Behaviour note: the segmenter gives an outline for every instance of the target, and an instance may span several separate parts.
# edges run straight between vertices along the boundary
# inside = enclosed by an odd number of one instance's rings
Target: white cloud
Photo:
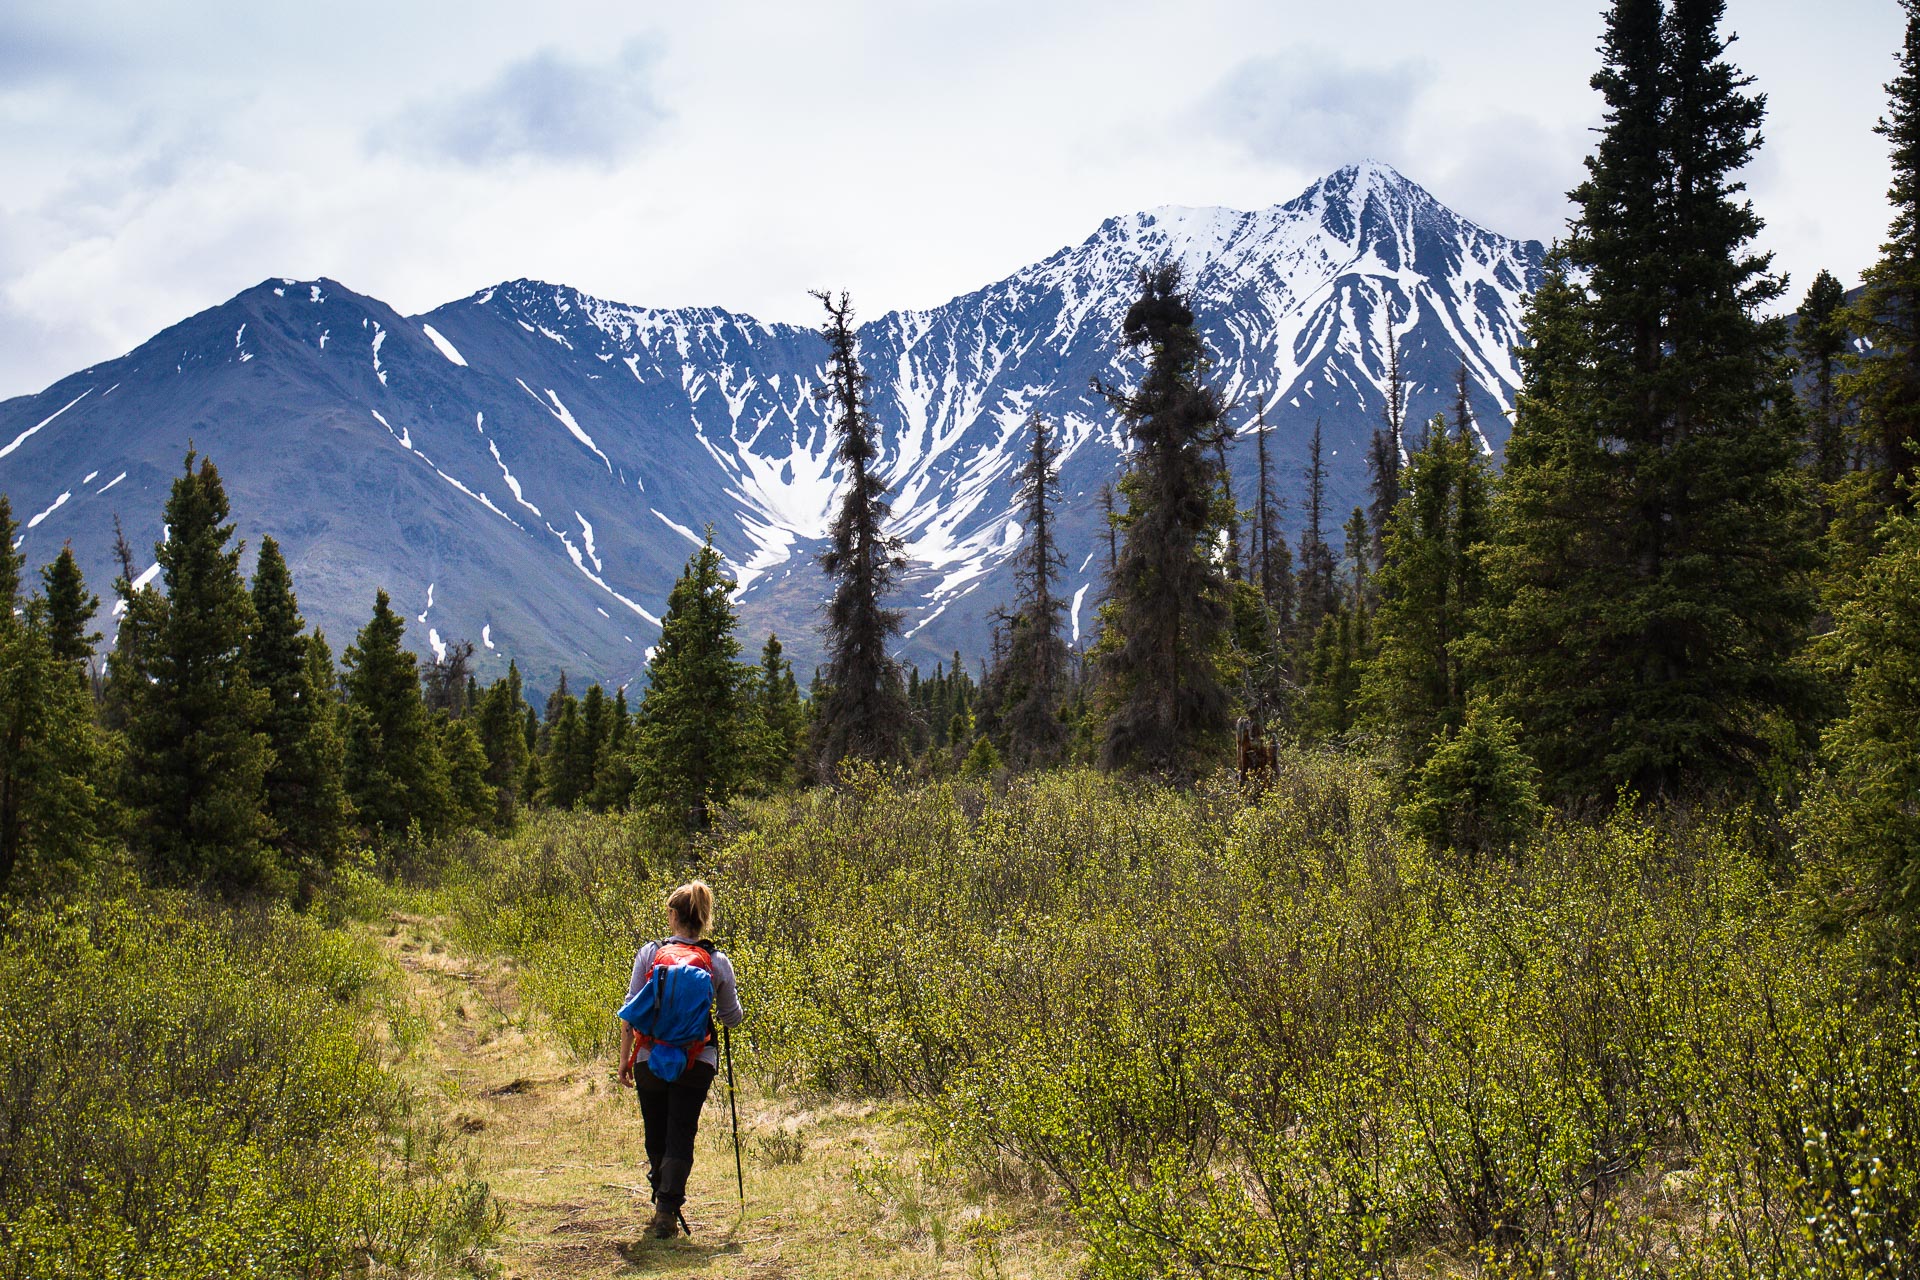
[[[1162,0],[809,0],[733,0],[721,5],[608,5],[602,0],[474,0],[459,9],[368,0],[280,7],[249,0],[12,0],[0,9],[0,398],[38,389],[269,276],[330,276],[412,314],[505,278],[534,275],[634,304],[723,306],[769,319],[817,322],[808,287],[850,288],[862,315],[942,303],[1089,234],[1104,217],[1161,204],[1264,206],[1290,198],[1329,168],[1373,154],[1493,231],[1546,238],[1557,234],[1599,111],[1590,87],[1600,8],[1519,0],[1331,6],[1294,0],[1187,0],[1173,17]],[[1902,27],[1899,6],[1728,0],[1735,58],[1769,96],[1767,164],[1752,175],[1754,201],[1798,290],[1820,265],[1855,279],[1885,231],[1886,147],[1871,134]]]
[[[651,87],[658,53],[652,45],[636,39],[608,62],[575,60],[554,49],[544,49],[503,67],[488,84],[461,94],[418,102],[394,124],[384,127],[369,139],[375,150],[393,147],[431,158],[444,158],[476,168],[523,158],[610,165],[630,155],[651,138],[668,116]]]
[[[1228,73],[1203,103],[1199,117],[1211,130],[1243,147],[1255,157],[1329,169],[1365,157],[1402,162],[1406,129],[1426,71],[1415,61],[1382,66],[1348,66],[1338,54],[1324,49],[1294,48],[1245,60]]]

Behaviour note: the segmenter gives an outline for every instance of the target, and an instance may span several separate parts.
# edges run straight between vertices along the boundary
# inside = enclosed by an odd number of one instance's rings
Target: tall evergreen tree
[[[1108,553],[1106,576],[1110,583],[1117,573],[1118,559],[1118,535],[1120,518],[1116,511],[1114,489],[1112,483],[1105,483],[1099,492],[1100,509],[1102,514],[1102,528]]]
[[[78,666],[60,650],[60,638],[42,601],[34,601],[17,615],[21,561],[12,544],[17,530],[5,498],[0,495],[0,894],[44,892],[72,887],[99,854],[106,809],[101,791],[107,756],[92,726],[87,688]]]
[[[1445,420],[1437,418],[1430,424],[1425,444],[1411,459],[1406,474],[1406,493],[1392,514],[1373,627],[1375,650],[1362,674],[1362,718],[1392,749],[1402,769],[1417,769],[1437,735],[1461,728],[1472,691],[1466,659],[1474,627],[1485,604],[1484,575],[1475,546],[1485,539],[1488,478],[1485,465],[1468,434],[1450,434]]]
[[[126,732],[134,700],[145,682],[142,654],[150,648],[165,613],[165,601],[151,583],[137,589],[133,585],[140,576],[134,569],[133,551],[115,516],[115,549],[121,569],[112,586],[119,599],[114,612],[119,620],[112,641],[101,705],[101,725],[114,732]],[[4,568],[0,565],[0,577],[4,577]]]
[[[228,892],[287,888],[288,874],[266,843],[273,827],[265,807],[265,776],[273,757],[267,736],[258,730],[267,710],[267,696],[252,683],[247,644],[256,619],[241,571],[224,487],[213,463],[190,452],[164,510],[168,537],[155,549],[165,596],[152,634],[140,647],[131,686],[123,792],[131,814],[131,838],[156,874],[167,880],[209,885]]]
[[[633,723],[623,686],[615,690],[605,743],[598,760],[591,801],[593,808],[601,812],[625,809],[630,802],[637,779],[633,753]]]
[[[1829,768],[1817,778],[1800,819],[1803,849],[1815,867],[1814,883],[1822,887],[1820,910],[1833,915],[1832,923],[1887,926],[1896,947],[1912,959],[1920,933],[1920,789],[1920,518],[1898,514],[1883,523],[1879,552],[1868,561],[1854,589],[1837,607],[1834,630],[1815,641],[1814,657],[1831,680],[1848,691],[1845,711],[1824,732],[1823,745]]]
[[[1849,318],[1842,284],[1824,269],[1816,277],[1796,313],[1795,346],[1806,391],[1806,415],[1809,426],[1806,448],[1807,460],[1816,480],[1825,487],[1837,483],[1847,471],[1848,453],[1844,419],[1844,402],[1839,392],[1841,369],[1850,346]]]
[[[457,719],[466,716],[474,708],[469,696],[472,674],[473,643],[468,640],[456,640],[447,643],[426,666],[422,673],[423,697],[429,710]]]
[[[1189,775],[1223,747],[1228,726],[1228,702],[1218,666],[1229,623],[1226,582],[1212,556],[1214,486],[1205,450],[1220,428],[1220,402],[1200,381],[1205,350],[1183,293],[1178,265],[1168,262],[1141,270],[1139,295],[1124,318],[1122,334],[1127,347],[1146,350],[1147,370],[1137,391],[1107,393],[1136,441],[1125,538],[1110,596],[1112,640],[1102,659],[1111,706],[1101,750],[1102,765],[1176,775]]]
[[[763,733],[751,698],[752,670],[737,661],[739,652],[731,597],[736,585],[724,577],[721,558],[713,548],[710,531],[706,543],[693,556],[672,590],[662,620],[662,633],[648,666],[648,686],[636,723],[636,803],[661,806],[699,830],[707,824],[713,807],[723,803],[753,778],[756,744]]]
[[[777,635],[770,633],[762,651],[756,690],[759,718],[768,735],[760,781],[769,789],[782,789],[791,786],[795,779],[805,722],[805,716],[790,663],[785,657]],[[913,672],[914,682],[918,685],[918,669]],[[924,718],[915,716],[917,724]]]
[[[1302,634],[1310,638],[1318,632],[1322,620],[1336,602],[1336,564],[1324,536],[1326,470],[1324,463],[1322,426],[1316,421],[1310,444],[1309,462],[1306,470],[1307,498],[1306,523],[1301,535],[1297,569],[1299,583],[1296,595],[1296,622]]]
[[[1244,576],[1241,555],[1241,513],[1234,490],[1226,446],[1228,429],[1223,426],[1220,433],[1214,439],[1215,462],[1218,479],[1219,494],[1217,500],[1220,510],[1218,522],[1224,535],[1224,551],[1226,571],[1230,579],[1239,580]]]
[[[1523,725],[1553,795],[1607,798],[1623,783],[1648,796],[1744,781],[1768,750],[1763,726],[1775,711],[1799,707],[1805,692],[1789,661],[1809,616],[1809,509],[1790,418],[1773,407],[1791,400],[1782,376],[1783,325],[1757,316],[1782,287],[1748,246],[1761,225],[1734,176],[1756,149],[1763,102],[1724,56],[1721,0],[1617,0],[1607,20],[1602,69],[1593,80],[1607,102],[1606,125],[1575,199],[1579,213],[1530,309],[1523,387],[1498,503],[1500,535],[1488,566],[1502,608],[1494,626],[1504,707]]]
[[[392,610],[385,590],[377,592],[373,614],[344,655],[344,686],[347,698],[345,775],[348,791],[362,827],[373,841],[389,848],[417,833],[428,838],[443,832],[454,815],[448,767],[421,692],[415,655],[403,648],[404,620]]]
[[[1365,508],[1355,507],[1343,528],[1344,542],[1344,558],[1350,569],[1345,605],[1359,614],[1370,612],[1373,595],[1373,584],[1371,570],[1374,541]]]
[[[1858,403],[1857,429],[1865,466],[1843,497],[1849,538],[1861,553],[1871,548],[1871,529],[1885,511],[1912,512],[1915,508],[1914,484],[1920,480],[1920,0],[1902,0],[1907,19],[1897,74],[1887,86],[1890,110],[1875,128],[1890,144],[1894,181],[1888,193],[1894,216],[1879,260],[1864,273],[1862,293],[1850,318],[1851,328],[1870,344],[1870,353],[1843,383],[1843,392]]]
[[[1019,502],[1026,527],[1026,539],[1016,558],[1017,608],[1011,622],[1007,655],[990,684],[1007,762],[1016,768],[1043,767],[1058,761],[1066,746],[1066,727],[1059,717],[1070,651],[1061,633],[1064,602],[1054,586],[1065,565],[1054,533],[1053,512],[1058,499],[1058,448],[1043,417],[1031,418],[1029,456],[1016,474]]]
[[[582,782],[580,801],[590,808],[603,811],[597,789],[597,782],[606,757],[612,734],[611,707],[601,686],[596,681],[589,688],[581,703],[580,731],[575,740],[575,752],[570,768]]]
[[[555,686],[549,694],[544,707],[537,748],[544,753],[548,748],[547,738],[560,716],[563,706],[570,701],[578,701],[570,691],[568,673],[562,669]]]
[[[14,543],[18,536],[18,525],[12,516],[9,496],[0,493],[0,534],[6,535],[0,541],[0,607],[4,608],[4,617],[0,622],[11,621],[20,611],[20,597],[24,559]]]
[[[87,629],[99,604],[99,598],[87,590],[79,567],[69,545],[63,547],[58,557],[42,570],[42,577],[48,639],[57,658],[77,665],[84,664],[91,656],[100,635]]]
[[[1374,431],[1369,442],[1368,462],[1371,496],[1367,513],[1372,536],[1370,551],[1372,567],[1376,571],[1383,565],[1386,554],[1386,531],[1391,515],[1402,495],[1401,473],[1405,439],[1406,386],[1401,369],[1399,339],[1393,328],[1390,304],[1386,306],[1386,330],[1387,382],[1382,413],[1383,425]]]
[[[450,828],[486,828],[497,820],[499,797],[487,778],[490,764],[473,718],[458,718],[445,714],[434,714],[431,721],[437,750],[446,764],[448,807],[446,822]]]
[[[249,680],[266,695],[260,724],[274,757],[264,777],[266,811],[274,830],[272,840],[282,865],[297,874],[303,896],[333,867],[342,849],[351,817],[344,787],[344,745],[339,732],[338,709],[330,684],[316,684],[312,637],[306,635],[287,566],[274,539],[263,536],[251,590],[254,624],[247,650]]]
[[[526,745],[526,769],[518,791],[524,806],[531,806],[540,800],[544,786],[540,750],[542,727],[539,715],[529,704],[525,712],[524,741]]]
[[[889,640],[900,632],[901,613],[882,604],[903,561],[899,541],[884,530],[890,511],[885,482],[874,467],[877,451],[867,378],[860,365],[849,297],[817,293],[829,316],[822,331],[830,346],[826,385],[820,393],[833,412],[838,457],[846,469],[846,489],[820,564],[835,586],[826,615],[827,683],[816,726],[818,768],[829,781],[840,761],[849,756],[892,762],[904,758],[908,717],[901,671],[888,651]]]
[[[587,767],[592,758],[590,745],[584,747],[579,700],[569,694],[557,702],[549,701],[549,710],[556,713],[546,738],[546,747],[541,769],[543,803],[552,808],[570,810],[583,802],[591,793],[592,775]]]
[[[515,662],[510,661],[508,674],[493,683],[481,697],[476,728],[487,763],[484,779],[493,790],[496,807],[490,823],[498,832],[510,829],[516,820],[526,794],[523,790],[530,754],[524,721],[533,713],[525,703],[521,677]]]
[[[1294,599],[1291,551],[1280,531],[1280,519],[1283,503],[1274,492],[1269,453],[1269,432],[1262,407],[1256,431],[1258,490],[1254,519],[1256,558],[1256,567],[1253,577],[1282,634],[1291,628]]]

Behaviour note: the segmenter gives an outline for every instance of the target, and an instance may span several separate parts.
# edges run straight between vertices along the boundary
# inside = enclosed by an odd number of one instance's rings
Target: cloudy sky
[[[1388,161],[1473,221],[1511,235],[1549,239],[1560,230],[1599,107],[1587,81],[1597,63],[1599,0],[1314,0],[717,0],[701,5],[648,0],[336,0],[312,6],[197,0],[5,0],[0,26],[0,398],[36,391],[266,277],[329,277],[413,313],[510,277],[546,278],[631,304],[716,304],[769,319],[815,322],[809,287],[850,288],[862,314],[938,304],[1086,236],[1105,216],[1165,204],[1259,207],[1287,200],[1327,170],[1363,157]],[[1795,297],[1823,265],[1851,284],[1874,255],[1887,223],[1885,144],[1874,134],[1903,21],[1896,0],[1728,0],[1735,58],[1769,97],[1768,144],[1747,178]]]

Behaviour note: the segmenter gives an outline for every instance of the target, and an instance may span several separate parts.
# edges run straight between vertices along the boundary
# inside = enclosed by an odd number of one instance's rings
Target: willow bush
[[[366,1272],[412,1274],[475,1270],[498,1222],[485,1185],[465,1178],[441,1132],[420,1117],[365,1035],[376,966],[361,941],[280,910],[233,913],[186,896],[19,907],[8,916],[0,953],[0,1274],[39,1277],[314,1277]]]
[[[1096,1275],[1359,1277],[1465,1266],[1515,1274],[1898,1275],[1911,1271],[1920,1160],[1920,1042],[1911,995],[1803,922],[1746,814],[1620,814],[1607,823],[1548,825],[1509,858],[1456,859],[1398,831],[1384,784],[1361,760],[1295,753],[1257,798],[1218,783],[1183,792],[1086,772],[907,788],[871,772],[844,788],[758,804],[690,857],[720,891],[719,933],[743,972],[752,1066],[771,1086],[916,1098],[931,1146],[973,1176],[1061,1195],[1082,1225]],[[689,860],[608,828],[548,828],[499,854],[498,890],[473,909],[474,927],[512,945],[555,985],[575,974],[587,993],[548,997],[564,1023],[605,1035],[632,950]]]
[[[611,1048],[616,1028],[614,1017],[639,943],[665,934],[665,899],[683,859],[684,845],[677,833],[647,815],[546,811],[533,814],[508,838],[475,841],[447,872],[440,896],[453,912],[460,940],[481,951],[505,951],[515,958],[518,985],[573,1053],[584,1058]]]

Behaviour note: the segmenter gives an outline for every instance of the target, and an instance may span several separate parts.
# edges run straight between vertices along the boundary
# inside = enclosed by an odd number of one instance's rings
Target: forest
[[[1122,332],[1138,379],[1097,388],[1132,448],[1106,492],[1105,594],[1084,650],[1063,636],[1056,427],[1033,418],[1020,474],[1018,580],[988,653],[902,670],[888,591],[902,569],[848,295],[819,293],[842,484],[821,571],[826,662],[802,684],[773,635],[750,657],[711,533],[670,590],[643,689],[528,689],[517,667],[483,687],[468,642],[421,662],[384,591],[345,648],[305,626],[288,566],[270,537],[247,556],[215,462],[186,449],[147,586],[124,539],[107,637],[70,551],[32,575],[0,506],[0,1256],[18,1276],[615,1274],[541,1262],[478,1145],[495,1118],[426,1064],[447,1032],[399,993],[444,949],[450,975],[512,974],[511,1029],[588,1092],[608,1089],[619,985],[675,883],[709,879],[749,1016],[738,1037],[760,1214],[796,1165],[858,1184],[866,1255],[820,1239],[781,1257],[782,1274],[1909,1276],[1920,1258],[1920,392],[1920,0],[1911,0],[1881,132],[1894,159],[1888,236],[1854,292],[1823,271],[1796,301],[1755,244],[1763,226],[1739,179],[1760,148],[1765,98],[1731,59],[1721,0],[1614,0],[1593,81],[1606,106],[1569,224],[1529,305],[1510,443],[1498,468],[1476,448],[1464,369],[1454,414],[1407,422],[1396,361],[1370,454],[1371,502],[1328,512],[1318,438],[1305,476],[1275,475],[1257,425],[1258,485],[1235,493],[1224,459],[1230,434],[1177,266],[1143,271]],[[880,1107],[891,1155],[860,1164],[802,1102],[819,1116]],[[642,1266],[743,1275],[764,1234]]]

